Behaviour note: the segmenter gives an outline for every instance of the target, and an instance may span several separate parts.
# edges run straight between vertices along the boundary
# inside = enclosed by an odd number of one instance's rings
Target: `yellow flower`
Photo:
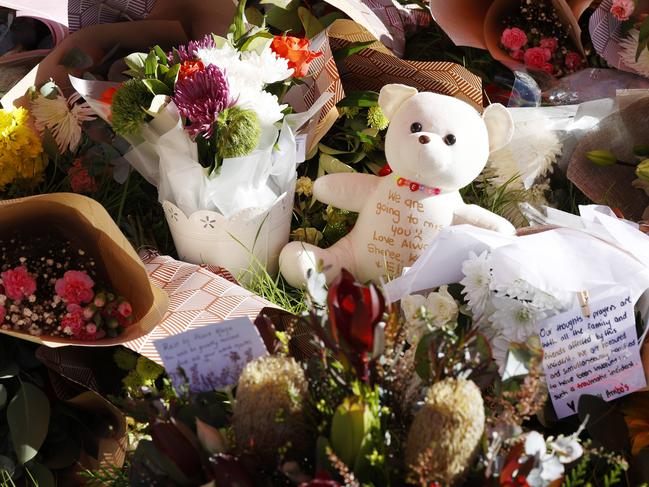
[[[16,108],[11,111],[0,109],[0,189],[17,180],[38,180],[42,174],[47,162],[43,152],[43,148],[40,139],[28,122],[28,112],[23,108]]]
[[[303,196],[308,197],[312,196],[313,190],[313,181],[308,177],[304,176],[297,179],[296,186],[296,193]]]

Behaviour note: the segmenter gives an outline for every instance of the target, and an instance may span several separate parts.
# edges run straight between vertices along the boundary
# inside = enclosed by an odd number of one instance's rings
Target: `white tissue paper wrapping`
[[[152,121],[144,125],[139,137],[128,138],[133,148],[124,156],[145,179],[157,187],[160,202],[170,201],[188,217],[199,210],[215,211],[229,218],[245,210],[253,209],[261,214],[269,209],[293,187],[296,176],[296,165],[304,160],[298,155],[295,132],[313,117],[332,95],[325,92],[307,112],[286,116],[280,129],[272,128],[263,132],[257,149],[247,156],[224,160],[218,174],[208,176],[205,169],[198,162],[197,147],[183,127],[181,118],[173,102],[169,102]],[[110,111],[104,103],[99,100],[103,91],[119,85],[114,83],[91,81],[71,77],[72,85],[86,100],[101,117],[108,121]]]
[[[462,263],[468,259],[470,251],[479,254],[486,250],[491,251],[494,285],[506,285],[517,279],[523,279],[539,289],[557,297],[574,296],[575,305],[577,292],[588,291],[593,298],[614,286],[623,286],[629,289],[644,319],[649,315],[649,301],[645,294],[649,287],[649,236],[639,231],[637,225],[615,217],[610,208],[594,205],[580,207],[580,217],[549,208],[546,223],[561,227],[525,236],[508,236],[468,225],[451,226],[442,230],[423,254],[402,276],[385,284],[384,289],[391,303],[407,295],[446,284],[457,283],[463,278]]]

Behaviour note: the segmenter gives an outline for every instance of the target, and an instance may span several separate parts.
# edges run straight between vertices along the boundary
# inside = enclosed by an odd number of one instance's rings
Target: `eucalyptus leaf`
[[[22,382],[16,396],[11,400],[7,409],[7,420],[9,425],[10,433],[15,452],[19,462],[24,464],[35,457],[47,436],[50,414],[50,406],[49,401],[45,395],[40,389],[28,382]]]
[[[324,169],[325,172],[329,174],[340,173],[351,173],[356,172],[352,167],[344,163],[338,159],[330,155],[322,153],[320,156],[319,161],[320,167]]]
[[[319,21],[306,7],[300,6],[298,9],[298,15],[302,24],[304,28],[306,38],[310,39],[312,38],[324,30],[324,27]]]

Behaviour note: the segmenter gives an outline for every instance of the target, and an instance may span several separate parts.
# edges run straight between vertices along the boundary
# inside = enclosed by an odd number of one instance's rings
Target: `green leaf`
[[[264,17],[262,13],[257,8],[253,7],[249,7],[245,9],[245,16],[247,21],[251,24],[260,27],[264,26]]]
[[[302,25],[300,19],[296,10],[289,10],[276,6],[267,11],[266,20],[269,25],[283,32],[298,32],[302,29]]]
[[[260,0],[259,4],[266,5],[273,5],[279,7],[283,9],[292,10],[294,10],[296,3],[294,0]]]
[[[171,89],[163,82],[159,80],[155,79],[145,79],[142,81],[144,84],[154,96],[157,95],[166,95],[171,96],[173,93]]]
[[[329,174],[338,173],[351,173],[356,172],[352,167],[344,163],[338,159],[330,155],[322,153],[319,159],[320,167],[324,169],[325,172]]]
[[[42,464],[37,463],[33,463],[26,468],[28,475],[34,484],[39,487],[56,487],[56,482],[54,476],[50,470]]]
[[[180,68],[180,64],[176,64],[167,71],[164,78],[164,83],[171,88],[175,87],[177,81],[178,75]]]
[[[642,24],[639,30],[639,39],[637,48],[636,53],[636,62],[644,49],[646,49],[649,43],[649,17]]]
[[[331,155],[337,155],[348,154],[352,153],[351,151],[347,151],[335,149],[325,145],[325,144],[320,143],[319,145],[318,143],[318,149],[323,153]]]
[[[379,95],[377,92],[369,91],[351,91],[346,94],[345,98],[338,103],[337,106],[342,107],[354,107],[367,108],[378,105],[378,101]]]
[[[319,21],[325,28],[330,26],[331,24],[337,20],[341,19],[345,19],[347,18],[345,14],[339,11],[335,11],[325,15],[319,18]]]
[[[337,50],[333,53],[335,61],[337,62],[341,61],[350,56],[362,51],[376,42],[377,41],[366,41],[364,42],[359,42],[353,43],[343,48]]]
[[[304,28],[306,38],[310,39],[314,37],[319,33],[324,30],[324,27],[319,21],[306,7],[300,6],[298,9],[298,16]]]
[[[156,45],[153,49],[157,56],[159,63],[163,65],[164,66],[168,66],[168,60],[167,55],[162,49],[160,46]]]
[[[86,70],[90,68],[94,65],[94,61],[91,56],[86,53],[82,50],[76,47],[70,49],[64,54],[59,63],[61,65],[68,69],[78,70]]]
[[[11,401],[7,409],[7,418],[12,441],[19,463],[24,464],[35,457],[47,436],[50,414],[50,406],[49,401],[45,395],[40,389],[28,382],[22,382],[17,394]]]
[[[427,381],[430,379],[431,375],[430,349],[434,341],[434,335],[431,333],[427,333],[420,339],[415,352],[415,370],[422,380]]]
[[[261,31],[246,39],[241,48],[242,51],[255,51],[261,53],[272,41],[273,35],[266,31]]]
[[[144,71],[145,69],[145,76],[148,78],[156,78],[157,74],[157,69],[158,65],[157,56],[153,49],[147,56],[145,60]]]
[[[124,59],[125,63],[128,67],[130,72],[135,73],[134,77],[144,77],[145,71],[145,63],[147,58],[147,54],[145,53],[136,52],[125,57]]]

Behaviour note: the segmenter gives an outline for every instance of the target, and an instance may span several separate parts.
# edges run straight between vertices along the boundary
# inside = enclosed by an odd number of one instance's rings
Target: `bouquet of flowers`
[[[255,258],[272,269],[280,248],[288,238],[290,223],[290,202],[294,188],[297,164],[301,162],[295,132],[316,114],[326,100],[326,96],[305,113],[291,114],[291,108],[281,100],[292,86],[308,75],[310,63],[322,53],[310,51],[308,40],[289,36],[273,36],[264,29],[245,26],[241,7],[228,38],[211,35],[165,52],[157,46],[148,53],[134,53],[124,58],[130,79],[118,86],[103,82],[86,83],[73,79],[75,86],[99,113],[111,123],[115,131],[131,142],[133,149],[124,156],[146,179],[157,187],[179,254],[186,260],[225,266],[237,273],[247,270]]]

